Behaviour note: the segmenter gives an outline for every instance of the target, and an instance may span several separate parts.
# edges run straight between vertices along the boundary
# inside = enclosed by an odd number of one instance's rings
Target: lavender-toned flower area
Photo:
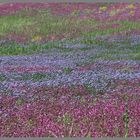
[[[93,2],[77,3],[52,3],[0,3],[0,137],[57,137],[55,138],[69,137],[140,137],[140,3],[97,3]]]

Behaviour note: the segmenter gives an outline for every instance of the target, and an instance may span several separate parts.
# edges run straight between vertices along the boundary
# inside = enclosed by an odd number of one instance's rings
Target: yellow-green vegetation
[[[28,17],[22,17],[15,15],[12,15],[8,16],[0,16],[0,36],[7,35],[5,34],[12,33],[19,33],[21,32],[21,28],[26,25],[27,26],[33,24],[33,21],[31,17],[30,18]]]
[[[56,34],[54,35],[62,36],[62,35],[67,38],[72,38],[78,36],[79,36],[84,32],[88,31],[89,30],[93,30],[93,28],[99,24],[98,22],[94,20],[78,19],[74,19],[69,16],[65,17],[66,16],[57,16],[51,15],[48,11],[48,10],[44,11],[42,10],[36,11],[37,13],[33,16],[30,17],[27,15],[31,12],[30,9],[28,14],[28,12],[27,10],[23,10],[16,13],[15,15],[5,16],[0,17],[0,35],[2,36],[9,33],[21,33],[28,36],[31,40],[32,38],[33,40],[34,36],[47,36]]]
[[[134,22],[130,21],[116,21],[115,23],[118,24],[120,24],[120,27],[116,28],[110,28],[105,30],[101,30],[103,29],[97,28],[94,32],[90,31],[92,32],[83,33],[84,37],[90,36],[88,37],[92,36],[93,38],[93,36],[106,35],[110,35],[112,33],[119,33],[123,31],[130,31],[136,29],[140,29],[140,23],[139,22],[135,22],[134,20]],[[107,23],[106,24],[106,25],[110,25],[114,24],[114,21],[113,22]]]

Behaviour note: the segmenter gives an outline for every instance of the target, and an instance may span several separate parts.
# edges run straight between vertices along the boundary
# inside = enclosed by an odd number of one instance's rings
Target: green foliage
[[[116,21],[115,23],[122,25],[118,28],[111,28],[104,30],[103,30],[99,28],[98,27],[95,31],[94,29],[94,32],[90,31],[92,32],[87,32],[83,33],[83,36],[86,37],[91,37],[92,36],[93,37],[103,35],[108,35],[112,33],[120,33],[122,31],[136,29],[140,29],[140,25],[139,22],[125,21]],[[109,24],[108,22],[108,26],[110,23],[110,25],[114,23],[115,22],[110,22]],[[100,25],[102,25],[101,23]]]
[[[24,103],[24,99],[23,98],[19,98],[18,100],[17,98],[16,104],[18,105],[22,105]]]
[[[51,35],[62,36],[63,36],[68,39],[80,36],[83,33],[81,32],[86,32],[86,28],[93,28],[99,24],[98,22],[92,19],[88,20],[82,19],[76,19],[78,20],[73,19],[69,16],[59,16],[51,15],[47,9],[46,11],[44,10],[36,11],[36,14],[33,15],[35,16],[29,17],[26,9],[26,13],[24,15],[22,10],[20,13],[20,10],[17,14],[10,16],[6,16],[0,17],[0,36],[3,35],[11,33],[18,33],[23,34],[28,36],[28,38],[32,38],[37,35],[44,36],[46,37]],[[29,12],[33,13],[32,12],[31,9]]]
[[[97,93],[96,89],[95,89],[89,85],[84,85],[84,86],[89,93],[95,96],[97,95]]]
[[[28,18],[30,17],[22,17],[14,15],[9,15],[11,16],[0,16],[0,36],[5,35],[7,33],[13,33],[11,32],[15,33],[20,32],[22,26],[27,25],[25,26],[30,25],[33,23],[32,17]]]
[[[38,81],[46,77],[46,75],[42,73],[35,73],[37,74],[33,74],[32,77],[33,80]]]
[[[129,126],[129,116],[127,111],[126,111],[123,116],[123,119],[125,123],[125,138],[128,137],[128,133],[129,129],[128,124]]]
[[[68,125],[72,123],[72,117],[67,113],[66,112],[63,116],[63,123],[66,125]]]
[[[59,45],[59,42],[49,42],[43,45],[35,43],[29,44],[25,46],[23,46],[15,42],[11,42],[1,45],[0,46],[0,55],[26,55],[24,54],[29,55],[35,53],[39,53],[43,52],[47,49],[59,47],[60,43]]]
[[[40,73],[36,73],[34,74],[27,74],[22,76],[22,80],[28,80],[39,81],[46,77],[46,74]]]
[[[3,81],[7,79],[5,75],[0,74],[0,81]]]
[[[67,68],[64,68],[64,73],[69,74],[71,73],[73,69],[69,67],[65,67]]]

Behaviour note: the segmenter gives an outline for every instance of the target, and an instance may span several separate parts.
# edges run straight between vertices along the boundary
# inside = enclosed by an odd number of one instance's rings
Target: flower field
[[[84,3],[77,3],[0,3],[0,137],[54,137],[58,138],[69,137],[140,137],[140,3]]]

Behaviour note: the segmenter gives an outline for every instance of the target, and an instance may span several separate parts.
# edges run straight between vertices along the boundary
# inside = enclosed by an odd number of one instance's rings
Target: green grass
[[[126,50],[122,49],[117,49],[111,48],[113,49],[107,49],[102,48],[100,49],[104,51],[101,52],[100,50],[96,55],[92,56],[91,56],[86,60],[89,62],[93,62],[97,60],[127,60],[132,59],[130,60],[136,59],[134,57],[131,53],[131,50],[130,52],[126,52]],[[123,55],[125,54],[129,55],[126,57]],[[115,55],[117,56],[114,56]]]
[[[85,51],[93,49],[93,47],[86,47],[82,48],[78,48],[82,51]]]
[[[138,53],[133,53],[132,55],[135,61],[136,60],[140,60],[140,52],[136,52]]]
[[[32,80],[37,81],[38,81],[46,77],[46,75],[42,73],[37,73],[32,75]]]
[[[46,36],[46,37],[50,35],[64,36],[64,38],[73,38],[82,34],[82,32],[86,32],[87,28],[89,28],[90,26],[91,29],[100,24],[96,21],[94,20],[76,19],[78,20],[73,19],[69,16],[65,17],[66,16],[54,16],[49,13],[48,10],[40,10],[35,12],[37,13],[33,15],[35,16],[30,17],[26,14],[28,13],[28,10],[23,10],[18,12],[14,15],[8,16],[4,16],[0,17],[0,35],[2,36],[6,34],[13,33],[19,33],[29,36],[27,37],[31,39],[35,36]],[[23,11],[26,13],[24,14],[23,15]],[[30,10],[29,10],[30,13],[32,11]]]
[[[19,44],[13,41],[11,41],[11,42],[3,44],[4,45],[0,45],[0,54],[1,56],[8,55],[29,55],[37,53],[45,53],[49,50],[53,48],[57,48],[60,52],[70,52],[74,50],[71,48],[66,48],[62,47],[62,43],[61,41],[57,41],[51,42],[51,41],[47,43],[41,45],[41,44],[36,43],[32,43],[26,44],[25,48],[24,46],[21,45],[23,44]],[[92,47],[90,48],[84,48],[80,50],[83,50],[92,49]],[[79,50],[77,47],[75,50]]]
[[[64,71],[63,69],[64,73],[69,74],[71,73],[73,69],[69,68],[71,67],[66,67],[65,69],[64,67]]]
[[[41,73],[37,73],[33,74],[27,74],[23,76],[22,75],[22,80],[28,80],[39,81],[46,77],[48,75]]]
[[[0,74],[0,81],[3,81],[7,79],[5,75]]]
[[[3,75],[0,75],[0,81],[9,80],[10,78],[15,80],[20,81],[25,80],[23,81],[30,80],[31,80],[35,82],[40,81],[45,78],[50,79],[56,78],[54,76],[54,75],[44,73],[38,72],[37,73],[33,73],[33,74],[30,73],[26,73],[22,75],[17,77],[13,76],[11,77],[7,77]]]
[[[97,95],[97,91],[92,87],[89,85],[84,85],[85,89],[91,94],[95,96]]]
[[[139,22],[125,21],[118,21],[114,22],[108,23],[109,24],[117,23],[121,25],[119,28],[111,28],[104,30],[103,30],[99,28],[93,31],[95,32],[90,31],[92,32],[83,33],[83,36],[86,37],[91,37],[92,36],[93,37],[103,35],[108,35],[112,33],[120,33],[121,31],[137,29],[140,29],[140,25]]]
[[[20,97],[20,98],[17,99],[16,103],[18,106],[23,105],[25,101],[24,100],[24,99]]]
[[[99,23],[94,20],[90,20],[78,19],[76,20],[69,17],[55,16],[50,15],[49,13],[45,13],[46,14],[41,16],[41,18],[39,14],[36,18],[36,19],[40,19],[35,21],[37,22],[34,24],[35,29],[36,27],[36,32],[38,32],[38,34],[48,35],[51,34],[55,34],[59,36],[59,35],[63,35],[67,38],[66,36],[69,36],[69,38],[74,38],[72,37],[80,36],[84,30],[84,28],[86,33],[86,28],[90,27],[91,28],[96,27],[94,26],[98,26],[96,25]]]
[[[100,48],[101,50],[105,50],[103,51],[105,52],[101,53],[100,52],[95,55],[96,56],[91,56],[90,60],[92,61],[95,60],[100,60],[98,59],[107,60],[131,60],[129,59],[134,60],[140,60],[140,44],[134,45],[132,46],[130,40],[126,38],[125,40],[124,38],[124,41],[117,43],[119,42],[110,42],[98,40],[95,40],[91,38],[86,39],[86,36],[85,39],[84,39],[80,42],[88,45],[92,45],[91,46],[89,49],[101,47]],[[87,49],[89,48],[84,48],[82,49],[80,50],[89,50]],[[127,57],[123,56],[123,54],[128,55]],[[127,52],[126,53],[126,48],[129,51]],[[116,57],[113,56],[116,55]],[[118,54],[118,58],[117,56]],[[122,56],[119,56],[120,55]]]
[[[116,47],[116,44],[114,43],[109,42],[105,41],[98,40],[92,39],[88,38],[90,39],[86,39],[86,38],[82,40],[81,39],[81,43],[93,46],[98,46],[96,45],[101,46],[104,48],[108,48],[107,49],[111,48]]]
[[[89,85],[84,85],[85,89],[91,94],[96,97],[96,96],[101,94],[101,95],[105,94],[105,91],[102,89],[98,90]]]
[[[20,33],[26,35],[31,39],[35,36],[44,36],[48,37],[49,35],[53,35],[62,36],[68,39],[72,39],[76,37],[85,36],[85,37],[89,36],[93,36],[110,34],[116,32],[120,32],[126,30],[136,29],[140,29],[140,25],[139,22],[122,21],[118,21],[106,23],[106,24],[110,25],[114,23],[117,23],[121,25],[119,28],[111,28],[104,30],[95,27],[99,27],[101,25],[105,25],[103,24],[105,23],[96,21],[93,19],[72,19],[71,16],[55,16],[50,14],[48,10],[30,10],[25,9],[27,10],[20,11],[15,14],[16,15],[4,16],[0,17],[0,36],[11,33]],[[32,13],[35,12],[34,16],[30,16],[30,17],[26,14],[31,13]],[[90,39],[86,42],[91,44]]]
[[[118,47],[115,43],[111,45],[110,43],[102,41],[94,41],[93,39],[93,42],[97,44],[96,45],[100,46],[100,49],[104,52],[100,52],[95,55],[90,57],[89,60],[92,61],[101,59],[106,60],[130,60],[128,59],[136,60],[140,60],[140,49],[139,45],[132,46],[128,43],[130,42],[123,42],[119,44],[124,45]],[[62,42],[57,41],[55,42],[49,42],[43,45],[37,44],[29,44],[28,47],[21,47],[21,45],[16,43],[17,42],[10,42],[1,46],[0,47],[0,55],[29,55],[37,53],[45,53],[50,51],[48,50],[52,48],[56,48],[62,52],[68,52],[72,51],[75,49],[68,48],[62,48],[61,45]],[[75,50],[79,50],[84,51],[91,49],[95,49],[96,47],[94,46],[95,44],[91,44],[91,47],[88,48],[88,47],[76,49]],[[119,54],[121,55],[126,54],[126,50],[125,52],[126,47],[129,51],[130,49],[130,52],[127,52],[128,56],[128,57],[115,57],[112,55]],[[65,71],[63,72],[67,73],[71,72],[71,70],[67,68],[63,70]]]
[[[33,20],[32,19],[34,18],[16,16],[17,15],[12,15],[10,16],[1,16],[0,19],[0,36],[1,36],[11,33],[17,33],[21,32],[21,26],[22,28],[25,24],[26,26],[29,25],[33,24]]]
[[[23,47],[19,44],[15,42],[9,42],[9,43],[1,45],[0,46],[0,55],[29,55],[31,54],[45,52],[43,51],[47,50],[51,48],[54,48],[59,47],[60,43],[59,45],[59,42],[49,42],[43,45],[37,44],[38,43],[34,44],[36,43],[32,44],[28,44],[27,47]]]
[[[22,34],[26,35],[29,39],[29,40],[34,38],[36,36],[45,36],[46,38],[50,35],[62,36],[65,38],[65,42],[61,42],[59,38],[58,41],[51,42],[51,41],[43,45],[42,45],[35,43],[30,43],[29,42],[28,47],[22,47],[18,44],[15,42],[11,42],[6,44],[0,45],[0,55],[28,55],[38,53],[44,53],[48,51],[48,49],[55,48],[59,49],[62,52],[69,52],[73,50],[74,49],[68,48],[63,48],[61,47],[62,43],[72,43],[76,43],[76,37],[84,37],[84,38],[80,43],[86,44],[87,45],[91,45],[91,47],[79,48],[79,50],[84,51],[89,50],[87,49],[92,49],[97,46],[100,46],[102,50],[103,49],[108,49],[108,52],[107,52],[94,56],[94,59],[120,59],[118,58],[114,58],[112,55],[116,53],[111,50],[114,49],[118,54],[122,54],[125,53],[124,48],[127,48],[133,51],[132,55],[127,59],[132,59],[139,60],[140,58],[140,51],[139,46],[135,47],[131,47],[129,40],[127,40],[121,43],[120,42],[121,46],[117,46],[118,43],[109,43],[109,42],[90,39],[91,36],[91,38],[99,35],[108,35],[115,32],[115,33],[119,33],[126,30],[140,29],[140,25],[139,22],[127,21],[115,21],[107,23],[106,24],[110,25],[114,23],[117,23],[121,25],[120,27],[116,28],[111,28],[104,30],[97,28],[101,25],[105,25],[104,24],[103,22],[98,22],[94,20],[80,19],[73,19],[69,16],[52,16],[49,12],[49,10],[30,10],[25,9],[27,10],[20,11],[15,14],[16,15],[4,16],[0,17],[0,37],[12,33]],[[28,15],[30,13],[35,15],[30,17]],[[68,70],[63,70],[66,71],[70,71]],[[35,12],[36,14],[33,13]]]

